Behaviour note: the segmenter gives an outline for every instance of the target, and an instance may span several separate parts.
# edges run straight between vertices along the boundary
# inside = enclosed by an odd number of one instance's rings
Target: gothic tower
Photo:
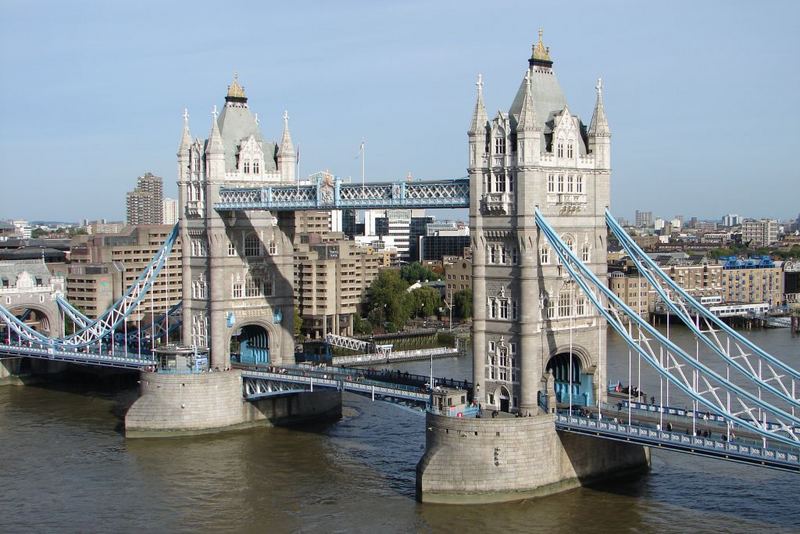
[[[192,139],[189,131],[188,112],[184,112],[184,128],[178,152],[178,176],[183,265],[183,344],[210,349],[211,367],[228,368],[232,351],[244,358],[252,358],[253,363],[293,363],[294,353],[293,341],[292,244],[287,234],[291,227],[291,219],[265,212],[217,212],[213,205],[219,201],[220,189],[227,187],[259,187],[267,184],[293,181],[296,159],[288,127],[288,115],[284,114],[283,144],[280,148],[274,143],[263,139],[257,115],[252,114],[243,88],[235,77],[229,86],[222,111],[219,115],[215,105],[208,140]]]
[[[470,220],[473,252],[473,368],[477,399],[485,406],[526,415],[536,413],[550,385],[560,403],[592,404],[604,391],[605,324],[559,262],[533,220],[537,207],[571,248],[602,279],[606,274],[606,252],[604,211],[609,204],[610,170],[610,133],[603,106],[602,87],[598,81],[595,110],[588,130],[578,117],[571,113],[554,71],[549,49],[543,45],[541,29],[516,96],[508,112],[499,111],[490,121],[484,106],[483,83],[479,76],[477,100],[469,131]]]

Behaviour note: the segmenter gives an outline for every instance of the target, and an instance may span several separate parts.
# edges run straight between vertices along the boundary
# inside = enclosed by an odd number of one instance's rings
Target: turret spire
[[[529,66],[539,65],[537,66],[552,67],[553,62],[549,53],[549,47],[545,47],[543,40],[543,30],[540,28],[538,32],[538,42],[532,46],[532,55],[529,61]]]
[[[483,86],[482,75],[478,73],[478,78],[476,83],[477,89],[477,98],[472,120],[470,128],[468,133],[472,134],[476,134],[480,132],[485,128],[488,118],[483,99]]]
[[[183,120],[184,123],[182,136],[179,148],[179,154],[185,151],[188,151],[191,144],[191,136],[189,128],[189,116],[188,109],[184,107]]]
[[[243,104],[247,104],[247,98],[244,91],[243,87],[239,84],[238,77],[238,73],[234,71],[234,75],[232,83],[228,86],[228,90],[225,99],[226,103],[229,102],[234,102]]]
[[[537,124],[532,96],[531,83],[532,85],[531,74],[529,70],[525,77],[525,93],[517,124],[517,131],[525,130],[528,131],[536,130]]]
[[[590,136],[610,136],[610,131],[604,109],[602,90],[602,78],[598,78],[597,84],[595,88],[597,93],[596,103],[588,132]]]
[[[218,116],[216,104],[212,111],[212,129],[208,141],[208,145],[206,151],[207,154],[224,154],[224,147],[219,129],[217,117]]]
[[[285,155],[294,154],[294,150],[288,123],[289,119],[288,111],[285,110],[283,116],[284,125],[279,154]]]
[[[280,146],[278,151],[277,158],[278,167],[283,181],[291,182],[295,181],[297,162],[297,156],[292,141],[288,124],[289,118],[288,111],[284,111],[283,115],[284,127]]]

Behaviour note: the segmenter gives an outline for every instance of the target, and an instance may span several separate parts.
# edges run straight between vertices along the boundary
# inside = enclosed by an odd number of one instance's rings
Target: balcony
[[[553,204],[561,206],[561,212],[576,212],[584,209],[587,205],[587,195],[584,193],[547,193],[547,203],[553,205]]]
[[[201,201],[194,200],[186,201],[185,211],[186,217],[192,218],[201,217],[204,207]]]
[[[497,215],[509,215],[511,212],[511,195],[506,192],[497,192],[493,193],[485,193],[482,198],[482,211],[484,214]]]

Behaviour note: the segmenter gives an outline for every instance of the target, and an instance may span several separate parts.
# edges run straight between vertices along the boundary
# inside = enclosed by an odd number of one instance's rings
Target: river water
[[[122,408],[136,392],[131,389],[105,388],[85,382],[78,386],[0,387],[0,532],[250,531],[255,532],[625,532],[800,532],[799,476],[654,450],[652,472],[638,479],[582,488],[542,499],[499,505],[475,506],[421,505],[414,500],[415,465],[424,447],[424,418],[413,411],[347,394],[343,419],[335,424],[304,429],[262,428],[210,436],[128,441],[122,436]],[[800,365],[800,342],[785,329],[747,333],[771,353],[784,355],[795,366]],[[609,378],[626,380],[628,351],[619,339],[609,338]],[[462,378],[471,376],[470,358],[435,360],[435,375]],[[428,362],[413,362],[396,367],[427,375]],[[658,380],[643,370],[642,386],[656,392]],[[674,328],[675,339],[687,334]]]

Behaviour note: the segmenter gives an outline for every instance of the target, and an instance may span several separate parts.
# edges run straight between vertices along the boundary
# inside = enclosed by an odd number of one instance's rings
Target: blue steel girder
[[[645,362],[692,399],[731,422],[749,429],[762,437],[796,447],[800,445],[800,441],[786,421],[796,424],[800,423],[797,417],[765,401],[731,382],[688,354],[671,340],[665,337],[623,302],[578,259],[574,252],[561,239],[537,208],[535,215],[537,227],[543,233],[570,276],[580,287],[594,308],[604,316],[608,323],[634,351],[640,354]],[[778,430],[770,430],[763,418],[755,414],[759,411],[771,415],[779,424]],[[688,377],[683,370],[684,365],[696,372],[696,376]],[[634,338],[629,330],[633,324],[639,331],[639,339]],[[734,413],[730,408],[731,402],[741,406],[741,411]],[[731,400],[727,402],[719,394],[720,389],[729,395]],[[665,348],[667,357],[673,364],[663,362]],[[605,296],[608,306],[603,305],[600,295]],[[653,348],[654,343],[659,350]]]
[[[607,210],[606,219],[608,227],[616,236],[641,274],[645,277],[672,313],[681,320],[694,334],[697,339],[701,341],[726,362],[754,382],[770,391],[794,407],[800,408],[800,401],[795,386],[795,380],[800,378],[800,372],[762,349],[724,323],[669,277],[627,234]],[[700,329],[700,317],[704,322],[707,328]]]
[[[598,438],[633,443],[706,457],[771,468],[800,474],[800,455],[796,452],[756,446],[755,444],[735,443],[647,427],[571,415],[557,414],[555,424],[557,430],[581,434]]]
[[[277,185],[258,188],[221,188],[220,193],[220,201],[213,206],[218,211],[255,210],[284,211],[346,209],[378,209],[445,208],[469,208],[469,179],[410,182],[402,181],[386,183],[353,184],[343,183],[337,178],[331,182],[320,181],[313,185]]]
[[[0,304],[0,321],[16,334],[19,340],[45,347],[51,347],[57,349],[73,350],[88,347],[100,342],[103,337],[115,331],[130,315],[136,308],[150,289],[167,261],[179,234],[179,227],[176,223],[162,246],[148,265],[140,274],[136,281],[129,287],[125,294],[99,317],[86,325],[79,331],[61,338],[50,338],[34,330],[18,319]]]

